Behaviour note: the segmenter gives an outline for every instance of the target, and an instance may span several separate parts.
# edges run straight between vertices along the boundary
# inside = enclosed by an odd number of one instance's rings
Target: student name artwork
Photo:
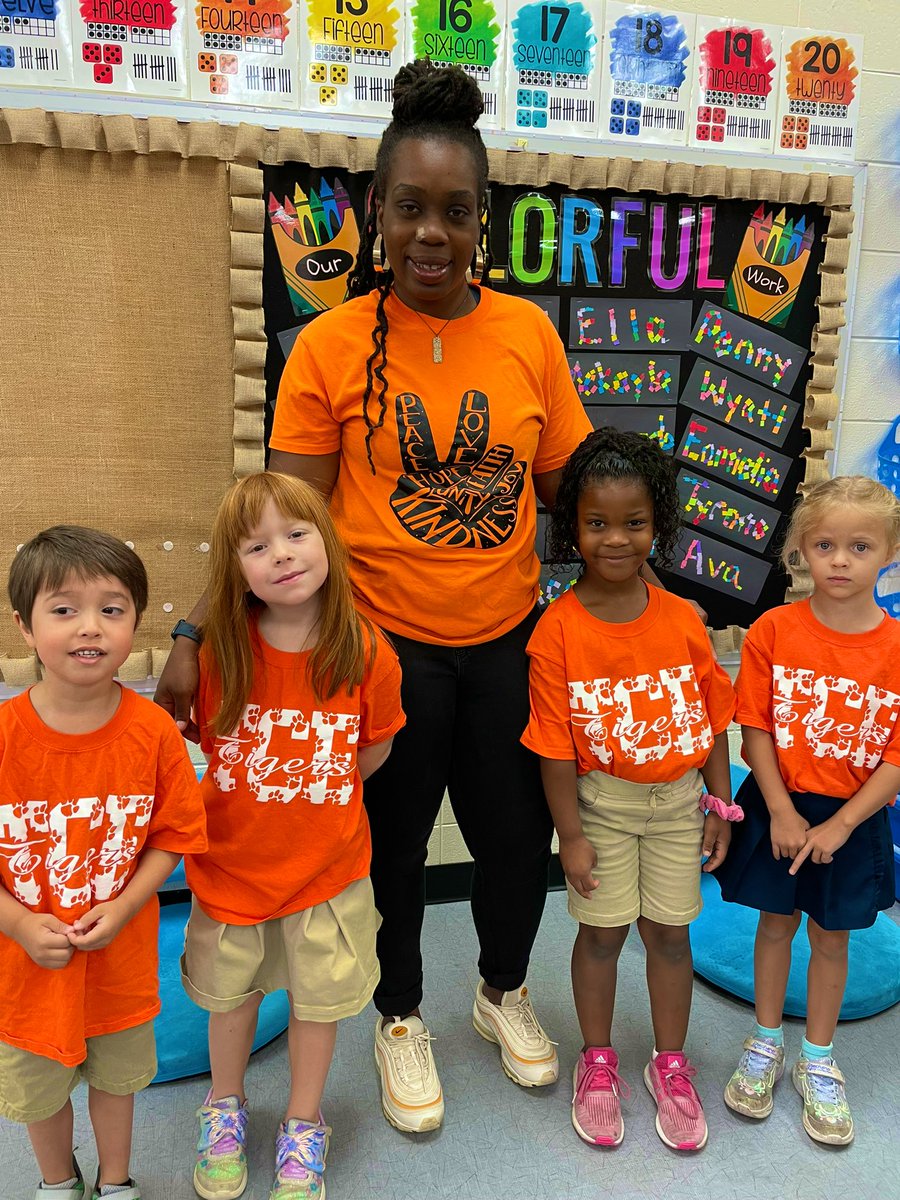
[[[339,178],[335,177],[332,184],[322,175],[317,188],[310,187],[308,195],[297,182],[292,199],[286,196],[281,200],[270,191],[268,199],[268,216],[292,307],[297,316],[311,315],[338,306],[346,297],[347,277],[355,260],[359,245],[359,230],[347,191]]]
[[[403,7],[399,0],[306,0],[305,26],[308,43],[305,47],[300,104],[306,109],[390,118],[393,98],[393,79],[400,66],[404,27]]]
[[[777,58],[781,44],[781,26],[748,24],[737,19],[699,16],[697,22],[694,86],[688,143],[695,147],[719,146],[728,149],[750,150],[766,153],[771,151],[774,139],[777,102]]]
[[[567,358],[575,387],[584,404],[641,405],[675,404],[679,396],[680,360],[679,355],[635,355],[619,353],[592,354],[588,349],[576,354],[568,354]]]
[[[764,559],[755,557],[706,533],[686,526],[682,531],[674,553],[672,572],[687,579],[750,604],[756,603],[773,566]]]
[[[676,408],[645,405],[614,407],[587,405],[585,409],[594,429],[609,426],[640,434],[659,445],[660,449],[669,456],[674,452],[675,443]]]
[[[762,552],[769,543],[781,518],[781,511],[754,498],[750,498],[696,472],[680,469],[678,473],[678,488],[682,519],[686,526],[706,532],[711,532],[728,540],[743,545],[757,553]]]
[[[605,139],[680,145],[686,144],[691,85],[690,60],[694,45],[696,18],[692,15],[670,10],[621,3],[617,0],[608,0],[606,7],[606,51],[601,71],[600,110],[600,132]]]
[[[407,59],[430,58],[437,66],[460,65],[479,84],[484,100],[484,112],[478,123],[481,128],[499,130],[502,124],[501,102],[504,86],[504,29],[506,21],[506,0],[410,0],[407,9]]]
[[[807,351],[772,332],[712,305],[704,305],[695,323],[691,336],[692,348],[706,358],[716,360],[728,359],[735,370],[779,392],[789,393],[808,356]]]
[[[857,127],[859,118],[859,75],[862,68],[862,37],[812,29],[784,28],[782,44],[784,67],[779,99],[774,150],[776,155],[802,155],[812,158],[852,161],[855,157]]]
[[[713,270],[716,205],[711,203],[681,204],[676,211],[671,204],[624,197],[603,201],[589,195],[563,194],[558,203],[543,193],[529,192],[515,199],[509,215],[509,274],[517,284],[540,287],[554,277],[559,286],[573,286],[578,275],[586,286],[624,288],[630,263],[646,262],[646,273],[653,288],[664,293],[682,289],[691,277],[697,290],[723,291],[727,282]],[[667,246],[672,231],[677,228],[677,242],[667,255]]]
[[[0,0],[0,87],[15,85],[34,87],[71,87],[73,82],[72,46],[69,25],[69,7],[63,0]]]
[[[752,434],[775,446],[783,446],[801,411],[800,404],[786,397],[761,387],[734,371],[698,357],[680,397],[683,403],[714,418],[731,428]]]
[[[761,203],[748,223],[726,291],[725,302],[728,307],[773,326],[782,327],[786,324],[808,263],[815,236],[815,224],[807,224],[803,213],[796,221],[788,216],[786,208],[767,210]]]
[[[686,350],[690,348],[692,306],[690,301],[593,298],[575,298],[570,301],[569,349],[603,346],[620,350],[646,349]]]
[[[81,0],[71,8],[75,40],[74,75],[76,86],[89,89],[186,98],[188,92],[185,41],[185,5],[168,0]]]
[[[506,76],[505,127],[512,131],[526,130],[591,137],[597,135],[598,117],[597,99],[600,43],[602,32],[600,0],[560,0],[556,3],[547,3],[542,0],[509,0],[509,59]]]
[[[193,10],[193,18],[188,21],[189,35],[188,40],[191,99],[209,102],[234,103],[265,107],[296,107],[298,103],[298,73],[299,67],[298,16],[295,0],[201,0]]]
[[[695,466],[711,477],[729,482],[753,494],[760,494],[774,499],[779,495],[792,463],[791,459],[700,415],[688,412],[688,420],[676,457],[680,465]]]

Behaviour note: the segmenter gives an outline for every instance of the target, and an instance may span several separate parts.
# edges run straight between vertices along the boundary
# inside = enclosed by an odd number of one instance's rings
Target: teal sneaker
[[[325,1194],[324,1169],[331,1129],[324,1124],[320,1113],[319,1123],[312,1123],[290,1118],[280,1126],[276,1141],[276,1173],[269,1200],[324,1200]]]
[[[803,1099],[802,1122],[807,1133],[815,1140],[826,1144],[847,1145],[854,1139],[854,1125],[844,1089],[844,1077],[831,1058],[816,1060],[800,1059],[794,1064],[792,1078],[795,1087]]]
[[[212,1102],[210,1092],[204,1103],[196,1112],[201,1126],[197,1148],[197,1159],[193,1176],[194,1189],[203,1200],[236,1200],[245,1190],[248,1178],[246,1149],[248,1114],[247,1103],[241,1103],[238,1097],[231,1096]]]
[[[745,1116],[761,1120],[772,1113],[774,1100],[773,1096],[775,1084],[780,1080],[784,1072],[785,1056],[784,1047],[776,1044],[773,1039],[750,1036],[743,1042],[743,1053],[736,1069],[724,1090],[724,1099],[729,1108]]]

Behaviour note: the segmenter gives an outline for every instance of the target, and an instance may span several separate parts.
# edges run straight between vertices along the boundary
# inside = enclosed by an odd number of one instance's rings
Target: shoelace
[[[594,1062],[583,1072],[576,1089],[576,1099],[583,1102],[588,1092],[603,1090],[611,1090],[616,1094],[628,1099],[630,1095],[630,1088],[614,1067],[610,1063]]]
[[[840,1081],[828,1075],[807,1070],[806,1076],[809,1082],[816,1103],[835,1105],[840,1104],[842,1099]],[[833,1065],[829,1062],[821,1064],[825,1066]]]
[[[284,1178],[302,1181],[308,1178],[311,1173],[321,1174],[324,1168],[325,1131],[310,1126],[300,1131],[281,1132],[278,1137],[276,1169]]]
[[[244,1118],[242,1112],[229,1109],[212,1108],[203,1116],[207,1144],[210,1154],[221,1154],[233,1152],[242,1148],[244,1129]]]
[[[696,1074],[696,1068],[685,1062],[677,1067],[661,1068],[657,1066],[663,1092],[679,1107],[690,1116],[695,1116],[700,1107],[694,1087],[690,1081]]]
[[[769,1056],[752,1048],[745,1050],[739,1069],[744,1073],[758,1079],[762,1079],[775,1061],[775,1055]]]
[[[540,1025],[534,1012],[529,997],[520,997],[515,1006],[501,1008],[502,1012],[514,1027],[518,1036],[527,1041],[550,1041]],[[558,1043],[550,1042],[553,1046]]]
[[[408,1084],[413,1076],[425,1081],[430,1073],[430,1057],[428,1049],[428,1043],[435,1040],[427,1029],[421,1033],[406,1039],[390,1042],[398,1075],[403,1083]]]

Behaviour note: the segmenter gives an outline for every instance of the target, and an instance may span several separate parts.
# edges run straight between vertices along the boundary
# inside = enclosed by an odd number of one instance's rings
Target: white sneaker
[[[502,1067],[510,1079],[524,1087],[543,1086],[554,1083],[558,1079],[559,1067],[555,1045],[546,1035],[533,1010],[526,986],[503,994],[500,1005],[493,1004],[484,994],[482,981],[478,983],[473,1010],[473,1025],[485,1039],[500,1045]]]
[[[375,1059],[380,1078],[383,1112],[388,1121],[396,1128],[404,1132],[417,1133],[435,1130],[441,1125],[444,1113],[443,1095],[430,1043],[433,1039],[421,1019],[414,1015],[404,1019],[394,1018],[393,1023],[382,1027],[382,1018],[377,1019],[375,1034]]]
[[[85,1200],[85,1186],[82,1175],[77,1163],[73,1158],[73,1163],[75,1171],[74,1186],[70,1188],[45,1187],[42,1180],[35,1191],[34,1200],[73,1200]]]

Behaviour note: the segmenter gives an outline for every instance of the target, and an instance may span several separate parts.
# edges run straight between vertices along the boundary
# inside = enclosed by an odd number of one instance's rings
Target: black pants
[[[422,963],[420,942],[425,900],[424,869],[428,843],[446,787],[458,825],[474,863],[471,905],[480,947],[479,969],[486,984],[508,992],[522,984],[545,903],[552,823],[542,790],[538,759],[518,741],[529,719],[526,645],[538,616],[535,612],[509,633],[486,644],[459,648],[430,645],[391,634],[403,671],[402,698],[408,724],[397,734],[388,760],[364,785],[364,799],[371,825],[373,844],[372,878],[376,904],[384,920],[377,937],[381,979],[373,1001],[383,1015],[406,1015],[422,1000]]]

